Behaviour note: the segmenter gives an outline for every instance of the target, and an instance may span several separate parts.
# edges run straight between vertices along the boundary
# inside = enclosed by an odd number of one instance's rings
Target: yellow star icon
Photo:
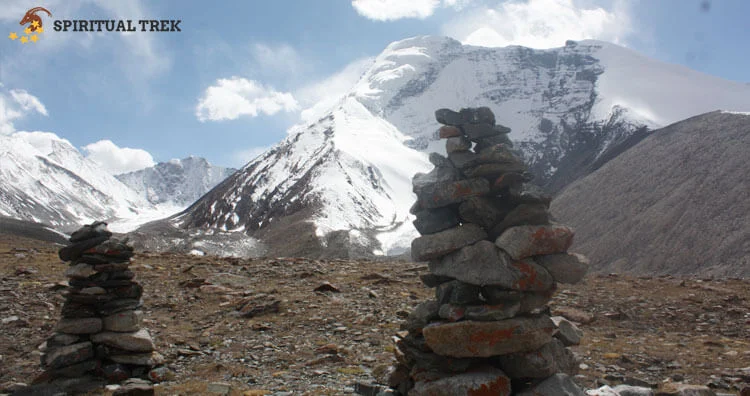
[[[43,33],[44,31],[43,27],[39,26],[41,27],[39,27],[36,29],[36,33]]]
[[[34,27],[38,27],[39,25],[39,21],[34,20],[34,21],[31,22],[31,26]]]
[[[28,41],[28,40],[26,36],[22,36],[20,39],[21,42],[23,43],[27,43]]]
[[[27,27],[24,31],[26,34],[30,34],[31,32],[31,28]]]
[[[11,32],[8,37],[12,40],[14,40],[18,38],[18,36],[15,32]]]
[[[36,35],[32,35],[30,39],[32,42],[36,43],[38,40],[38,36]]]

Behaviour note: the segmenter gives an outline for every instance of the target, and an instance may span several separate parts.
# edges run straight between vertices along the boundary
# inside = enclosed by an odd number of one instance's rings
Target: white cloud
[[[280,111],[290,112],[298,110],[298,103],[292,94],[287,92],[278,92],[271,87],[267,87],[256,81],[234,76],[229,79],[218,79],[216,84],[206,89],[196,108],[195,114],[199,121],[203,122],[208,121],[233,120],[245,115],[254,117],[261,113],[272,115]]]
[[[298,75],[304,68],[305,63],[295,48],[287,44],[270,45],[263,43],[255,43],[252,47],[252,54],[255,61],[260,68],[267,71],[272,71],[278,74],[287,74]]]
[[[354,61],[347,65],[341,70],[326,78],[307,85],[295,91],[295,95],[305,108],[299,115],[303,122],[310,122],[315,120],[332,107],[345,95],[351,90],[366,70],[372,65],[374,58],[370,57],[366,57]]]
[[[0,133],[4,135],[9,135],[15,131],[14,121],[22,118],[30,114],[37,113],[47,116],[48,113],[46,108],[38,98],[21,89],[14,89],[6,92],[4,89],[0,89]],[[0,84],[0,88],[5,87]]]
[[[495,8],[477,8],[470,10],[443,26],[443,33],[459,40],[466,44],[491,47],[497,47],[511,45],[521,45],[539,49],[563,46],[566,40],[598,39],[623,44],[624,38],[632,32],[631,21],[624,2],[617,0],[611,10],[591,5],[586,6],[580,5],[573,0],[525,0],[504,2]]]
[[[380,21],[388,21],[406,18],[413,18],[424,19],[432,15],[437,7],[440,5],[440,0],[352,0],[352,5],[359,14],[369,19]],[[447,3],[453,4],[456,0],[448,0]]]
[[[83,149],[87,157],[97,163],[113,175],[135,171],[155,165],[153,158],[150,153],[142,149],[136,149],[118,146],[110,140],[100,140],[100,141],[84,146]]]

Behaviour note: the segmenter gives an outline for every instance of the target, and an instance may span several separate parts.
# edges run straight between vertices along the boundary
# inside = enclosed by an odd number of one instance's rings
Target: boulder
[[[477,179],[468,179],[449,182],[442,182],[426,186],[417,194],[422,207],[428,209],[442,207],[461,202],[472,197],[484,195],[489,192],[489,181],[479,178]]]
[[[534,257],[535,262],[546,269],[558,283],[574,284],[580,282],[588,271],[590,264],[589,260],[583,255],[572,253],[559,253],[561,254],[543,255]]]
[[[422,235],[432,234],[451,228],[458,226],[460,222],[459,218],[455,211],[450,208],[445,207],[441,208],[421,210],[415,213],[416,217],[413,223],[418,232]]]
[[[540,315],[529,317],[520,317],[497,321],[484,322],[480,321],[462,321],[451,323],[433,323],[422,329],[426,345],[439,355],[457,357],[488,357],[517,352],[532,351],[538,349],[550,341],[554,326],[548,316]]]
[[[407,394],[414,396],[453,395],[458,396],[483,395],[506,396],[511,394],[511,387],[510,380],[501,370],[491,367],[481,367],[475,370],[463,373],[451,375],[445,375],[442,373],[431,373],[425,376],[429,377],[415,381],[414,388]]]
[[[554,336],[567,346],[575,345],[579,345],[582,337],[583,337],[583,332],[574,324],[562,316],[554,316],[550,318],[556,326],[556,330]]]
[[[516,260],[538,255],[545,255],[557,253],[565,253],[573,241],[574,231],[569,227],[561,225],[525,225],[521,226],[512,227],[506,230],[496,239],[495,244],[501,249],[509,254],[512,258]]]
[[[560,372],[571,375],[575,374],[577,370],[575,358],[570,350],[568,350],[558,339],[554,339],[537,350],[529,352],[508,354],[498,357],[499,366],[510,378],[546,378]]]
[[[518,396],[585,396],[585,394],[569,375],[561,373],[559,373],[533,385],[527,390],[517,393]]]
[[[464,224],[466,225],[456,227],[436,233],[427,235],[423,235],[413,240],[411,246],[411,254],[414,261],[425,261],[441,257],[447,254],[484,239],[487,237],[486,232],[479,226],[472,224]]]

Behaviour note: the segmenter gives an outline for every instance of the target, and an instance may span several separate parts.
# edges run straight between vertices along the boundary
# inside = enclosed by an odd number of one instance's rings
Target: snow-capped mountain
[[[235,169],[212,165],[205,158],[191,156],[184,159],[174,159],[167,162],[161,162],[151,167],[115,176],[119,180],[137,192],[151,203],[155,205],[162,204],[173,204],[185,208],[197,200],[211,189],[237,170]]]
[[[650,59],[623,47],[599,41],[568,42],[564,47],[542,51],[518,46],[495,48],[468,46],[444,37],[417,37],[393,43],[382,52],[352,90],[316,122],[291,128],[287,138],[234,174],[170,222],[183,229],[240,230],[264,240],[272,253],[291,254],[304,253],[310,237],[330,250],[350,249],[353,245],[364,246],[376,253],[394,254],[405,250],[415,235],[408,209],[414,200],[410,180],[414,173],[429,170],[428,152],[444,152],[444,144],[436,139],[435,109],[490,106],[499,123],[512,128],[511,139],[516,142],[536,177],[536,182],[552,191],[589,172],[598,159],[610,157],[632,135],[717,108],[740,111],[750,110],[750,86],[709,76],[686,68]]]
[[[99,165],[83,156],[70,142],[51,133],[39,132],[17,132],[10,136],[0,135],[0,215],[52,225],[61,230],[96,220],[110,220],[136,217],[154,210],[153,205],[102,169]]]

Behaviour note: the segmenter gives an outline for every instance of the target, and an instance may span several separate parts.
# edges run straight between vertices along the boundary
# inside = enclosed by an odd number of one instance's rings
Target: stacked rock
[[[488,107],[455,110],[441,109],[436,112],[437,121],[444,125],[439,129],[439,136],[446,139],[447,158],[436,153],[430,154],[430,161],[435,167],[430,173],[414,175],[413,190],[418,198],[411,212],[417,216],[414,224],[421,235],[412,242],[412,256],[415,261],[428,261],[430,273],[421,276],[423,283],[435,289],[435,299],[419,304],[406,321],[405,330],[396,340],[398,364],[390,378],[390,385],[404,394],[415,395],[583,395],[570,376],[575,373],[577,366],[573,354],[566,347],[572,337],[554,337],[559,332],[548,314],[547,304],[556,289],[556,282],[575,283],[581,280],[588,269],[588,262],[583,256],[567,253],[575,234],[571,228],[553,222],[548,211],[550,198],[531,189],[526,183],[531,180],[523,161],[511,151],[510,128],[495,124],[495,116]]]
[[[65,272],[70,285],[62,311],[62,319],[58,322],[54,334],[47,340],[45,352],[42,356],[42,365],[45,371],[42,377],[47,381],[69,378],[87,378],[94,382],[118,383],[130,378],[146,376],[152,366],[163,363],[163,358],[156,350],[148,330],[140,328],[143,314],[139,309],[142,305],[142,286],[134,280],[134,273],[129,270],[130,260],[133,255],[133,248],[124,240],[114,239],[103,222],[95,222],[74,232],[70,238],[71,244],[58,251],[62,261],[70,261],[70,266]]]

